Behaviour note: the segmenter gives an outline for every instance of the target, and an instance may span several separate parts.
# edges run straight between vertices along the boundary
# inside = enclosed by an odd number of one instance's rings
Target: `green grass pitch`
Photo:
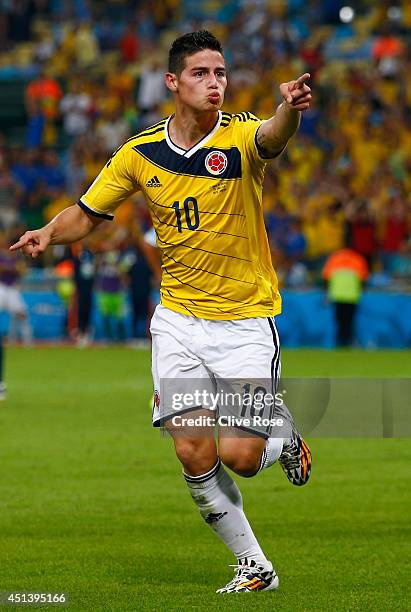
[[[171,441],[152,429],[148,404],[151,392],[149,352],[118,348],[94,348],[81,351],[73,348],[13,349],[7,351],[8,400],[0,404],[0,591],[61,592],[69,594],[69,609],[82,611],[175,610],[234,611],[253,609],[280,611],[347,610],[387,611],[411,609],[407,597],[410,529],[409,512],[411,498],[409,480],[411,446],[410,439],[310,439],[314,460],[312,479],[305,489],[292,488],[277,465],[254,479],[239,479],[247,514],[268,556],[272,559],[280,577],[280,590],[252,595],[220,596],[213,592],[232,578],[231,555],[202,521],[186,489]],[[283,370],[287,376],[411,376],[411,353],[381,352],[377,353],[301,351],[284,351]],[[27,606],[1,608],[27,610]]]

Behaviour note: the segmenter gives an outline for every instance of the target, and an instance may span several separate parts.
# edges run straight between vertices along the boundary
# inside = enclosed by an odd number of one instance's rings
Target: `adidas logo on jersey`
[[[162,185],[160,181],[157,176],[155,176],[149,180],[146,184],[146,187],[162,187]]]

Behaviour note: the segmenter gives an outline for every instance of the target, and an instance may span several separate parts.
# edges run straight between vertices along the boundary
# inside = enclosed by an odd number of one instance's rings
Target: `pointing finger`
[[[309,80],[311,77],[310,73],[305,73],[302,75],[294,82],[293,89],[298,89],[302,87],[304,85],[305,81]]]
[[[18,241],[9,247],[10,252],[11,251],[14,251],[19,249],[23,247],[29,242],[30,238],[31,237],[23,235]]]

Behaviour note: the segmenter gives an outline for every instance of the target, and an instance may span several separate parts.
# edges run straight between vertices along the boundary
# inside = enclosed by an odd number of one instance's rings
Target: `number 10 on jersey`
[[[175,212],[178,232],[181,233],[183,229],[184,220],[182,218],[182,213],[184,213],[185,221],[188,230],[196,230],[199,226],[200,222],[199,217],[198,204],[196,198],[192,197],[187,197],[183,203],[182,208],[180,208],[180,202],[178,201],[174,202],[172,206]]]

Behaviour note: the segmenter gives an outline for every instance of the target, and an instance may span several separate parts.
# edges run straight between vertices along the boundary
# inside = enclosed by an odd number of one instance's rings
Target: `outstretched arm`
[[[256,140],[259,151],[263,158],[272,158],[279,154],[299,127],[301,112],[309,108],[311,97],[311,88],[305,83],[310,77],[310,73],[305,73],[296,80],[281,84],[279,89],[284,100],[279,106],[274,116],[260,125],[256,135]]]
[[[28,231],[14,244],[10,248],[11,251],[21,249],[25,254],[35,258],[45,250],[49,244],[68,244],[80,240],[90,233],[94,228],[102,222],[102,218],[93,217],[84,211],[76,204],[65,209],[61,212],[49,223],[45,226],[37,230]]]

